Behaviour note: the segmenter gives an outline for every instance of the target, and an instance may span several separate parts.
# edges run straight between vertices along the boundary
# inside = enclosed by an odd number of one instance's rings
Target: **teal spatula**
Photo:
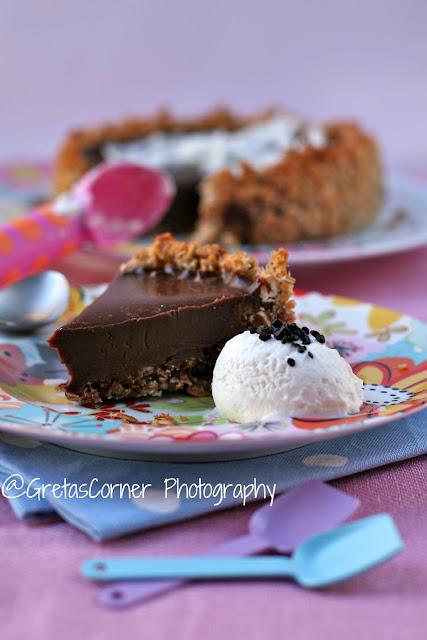
[[[378,514],[347,524],[325,533],[315,536],[298,547],[292,557],[272,556],[244,557],[188,557],[154,558],[129,557],[125,558],[99,558],[86,561],[81,568],[82,574],[89,579],[100,581],[183,578],[193,579],[253,578],[270,577],[283,578],[288,577],[292,578],[304,587],[313,588],[324,587],[350,578],[375,566],[388,559],[403,549],[403,543],[392,518],[387,514]]]

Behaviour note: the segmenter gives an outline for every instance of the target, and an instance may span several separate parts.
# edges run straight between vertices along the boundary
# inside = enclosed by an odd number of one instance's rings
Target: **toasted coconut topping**
[[[157,236],[151,245],[137,250],[131,259],[121,267],[121,271],[127,273],[139,269],[159,271],[169,269],[182,271],[186,270],[193,273],[207,273],[212,274],[221,273],[220,260],[228,252],[216,244],[201,245],[197,243],[177,240],[168,232]]]
[[[294,281],[288,270],[288,254],[284,247],[272,252],[269,263],[265,267],[261,267],[255,259],[243,251],[230,252],[216,244],[203,244],[177,240],[169,233],[164,233],[156,237],[151,245],[137,250],[129,261],[121,265],[121,273],[132,273],[140,271],[185,271],[196,274],[229,276],[233,275],[250,283],[258,283],[261,301],[265,305],[265,309],[260,311],[260,319],[267,321],[269,317],[277,317],[284,321],[292,321],[294,316],[294,302],[292,296]]]

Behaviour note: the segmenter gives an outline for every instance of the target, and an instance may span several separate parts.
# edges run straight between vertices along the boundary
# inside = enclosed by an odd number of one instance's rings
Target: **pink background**
[[[182,111],[194,111],[224,100],[245,110],[281,102],[313,116],[355,115],[362,120],[382,138],[389,162],[407,167],[427,165],[427,3],[422,0],[211,0],[76,0],[72,2],[0,0],[0,159],[49,156],[67,129],[74,125],[151,109],[166,103]],[[358,517],[383,510],[393,514],[407,543],[407,551],[380,568],[334,589],[309,593],[284,582],[193,585],[139,608],[119,613],[97,608],[94,588],[77,575],[80,561],[98,553],[180,554],[201,552],[208,546],[244,532],[252,507],[236,509],[97,546],[76,530],[63,523],[31,528],[16,520],[5,500],[0,498],[0,576],[0,637],[9,640],[89,637],[94,640],[146,638],[204,639],[229,638],[355,639],[374,638],[378,640],[425,639],[427,582],[426,527],[426,456],[341,480],[336,484],[363,501]],[[351,270],[332,265],[296,273],[300,288],[332,291],[390,306],[427,319],[425,290],[426,250],[355,263]]]
[[[196,111],[223,101],[247,110],[281,102],[312,116],[357,116],[380,136],[390,162],[404,166],[427,163],[427,3],[422,0],[281,0],[181,0],[77,0],[73,2],[1,0],[0,9],[0,159],[49,156],[69,127],[124,115],[149,111],[161,104],[173,106],[182,112]]]

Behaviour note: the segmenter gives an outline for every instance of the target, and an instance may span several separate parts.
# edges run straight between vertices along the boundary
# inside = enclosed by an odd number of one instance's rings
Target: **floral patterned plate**
[[[324,333],[330,346],[338,349],[352,364],[355,371],[365,382],[365,403],[357,415],[325,420],[319,419],[287,419],[262,423],[240,424],[228,423],[217,414],[211,397],[195,399],[181,394],[166,395],[161,398],[147,398],[95,407],[82,407],[67,400],[57,386],[65,377],[65,372],[54,351],[47,346],[46,339],[51,332],[31,337],[17,337],[0,333],[0,429],[18,435],[27,436],[105,455],[162,459],[177,458],[182,460],[231,458],[261,455],[376,427],[421,409],[427,403],[427,324],[396,312],[367,303],[340,297],[309,293],[297,297],[297,310],[300,320]],[[76,313],[100,292],[99,288],[73,290],[72,301],[67,318]]]

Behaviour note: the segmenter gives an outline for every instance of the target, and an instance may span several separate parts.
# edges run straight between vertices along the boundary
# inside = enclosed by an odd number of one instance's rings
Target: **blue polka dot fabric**
[[[45,520],[54,512],[97,541],[116,537],[165,524],[189,519],[208,512],[258,500],[270,500],[279,493],[310,479],[329,480],[427,453],[427,410],[373,430],[306,446],[270,456],[245,460],[187,464],[132,461],[99,457],[75,452],[53,445],[0,433],[0,479],[3,493],[19,518]]]

